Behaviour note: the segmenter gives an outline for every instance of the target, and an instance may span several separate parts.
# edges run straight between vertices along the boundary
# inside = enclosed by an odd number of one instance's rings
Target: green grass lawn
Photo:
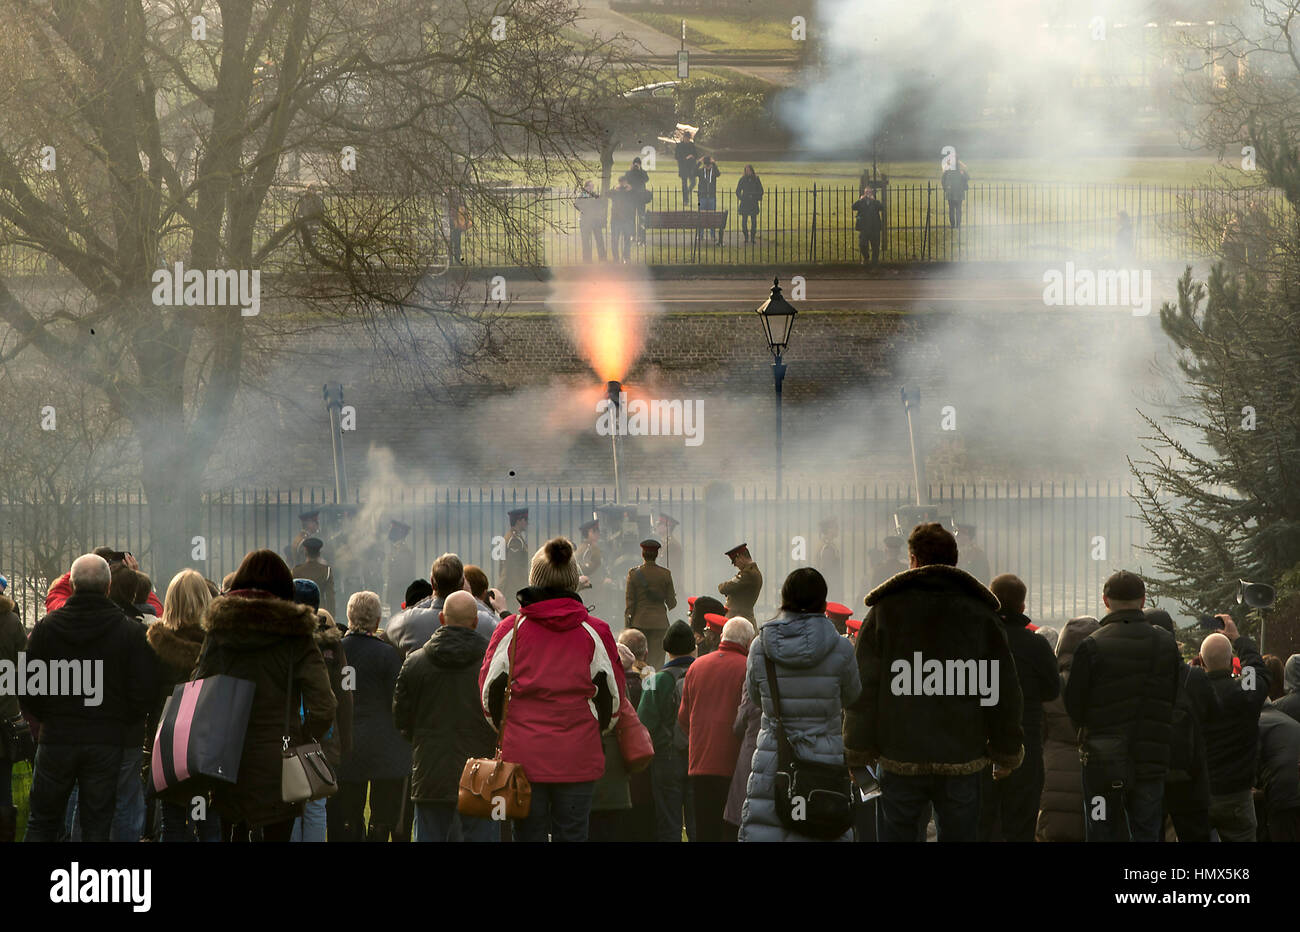
[[[709,51],[799,51],[804,43],[792,38],[790,18],[777,16],[751,16],[716,14],[702,16],[691,14],[683,16],[651,12],[631,12],[624,14],[673,38],[681,38],[681,19],[686,19],[687,41]]]

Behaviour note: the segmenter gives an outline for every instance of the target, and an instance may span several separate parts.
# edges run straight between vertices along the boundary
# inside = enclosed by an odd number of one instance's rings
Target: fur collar
[[[316,613],[308,606],[290,602],[270,596],[263,597],[228,594],[214,599],[205,614],[202,626],[209,631],[240,631],[288,636],[303,636],[315,634],[317,627]]]
[[[179,628],[172,628],[159,621],[150,625],[146,631],[146,638],[160,660],[176,669],[191,670],[197,661],[205,634],[202,624],[185,625]]]
[[[7,594],[0,594],[0,617],[14,611],[16,604]]]
[[[947,588],[976,599],[995,611],[1001,606],[997,597],[970,574],[956,567],[940,564],[932,564],[898,573],[876,587],[865,598],[865,605],[873,606],[886,596],[915,587]]]
[[[327,613],[322,611],[317,613],[317,625],[314,635],[319,645],[323,648],[338,647],[341,642],[343,636],[342,632],[334,622],[330,621]]]

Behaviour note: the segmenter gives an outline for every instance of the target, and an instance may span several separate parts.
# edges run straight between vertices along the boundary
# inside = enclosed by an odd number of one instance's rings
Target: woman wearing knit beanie
[[[521,765],[533,789],[530,816],[514,823],[514,837],[522,841],[586,841],[594,784],[605,770],[602,735],[613,731],[625,690],[622,666],[612,634],[606,622],[589,615],[577,592],[580,574],[572,542],[560,536],[545,543],[532,557],[528,586],[519,591],[521,609],[496,626],[479,675],[482,706],[501,735],[503,759]],[[511,693],[502,731],[502,714],[507,687]]]

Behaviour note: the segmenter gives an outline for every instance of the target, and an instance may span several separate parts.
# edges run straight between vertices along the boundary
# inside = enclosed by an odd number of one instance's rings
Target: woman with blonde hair
[[[403,652],[377,635],[381,614],[379,595],[370,591],[353,592],[347,605],[348,634],[340,641],[349,665],[355,673],[350,753],[344,753],[338,772],[340,785],[338,795],[344,841],[408,841],[401,827],[402,794],[404,781],[411,768],[411,746],[396,728],[393,713],[394,689],[403,664]],[[369,801],[369,826],[364,819],[367,797]]]
[[[156,731],[163,706],[177,684],[188,681],[197,662],[204,637],[201,621],[212,599],[207,582],[201,574],[191,568],[177,572],[168,585],[161,618],[146,629],[146,639],[158,657],[160,674],[160,695],[149,720],[146,739],[151,743]],[[199,821],[191,817],[191,800],[196,795],[193,787],[176,787],[161,794],[160,840],[164,842],[183,841],[220,841],[219,817],[209,810],[207,819]]]

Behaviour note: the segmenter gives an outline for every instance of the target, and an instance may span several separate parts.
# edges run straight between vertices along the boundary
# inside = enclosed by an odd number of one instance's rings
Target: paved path
[[[1132,308],[1049,308],[1044,304],[1042,275],[1030,273],[1015,277],[973,278],[925,276],[886,272],[883,277],[819,276],[815,270],[806,277],[806,297],[793,302],[800,309],[814,310],[1013,311],[1052,311],[1063,313],[1098,311],[1132,316]],[[709,278],[650,282],[651,303],[668,311],[753,311],[766,299],[770,280],[760,268],[750,277]],[[550,282],[508,280],[512,310],[527,312],[547,311],[563,313],[575,310],[558,282],[553,289]],[[1162,301],[1177,297],[1173,277],[1156,276],[1152,282],[1151,314],[1154,318]],[[791,293],[785,275],[781,277],[787,299]],[[479,286],[470,284],[470,294]]]

